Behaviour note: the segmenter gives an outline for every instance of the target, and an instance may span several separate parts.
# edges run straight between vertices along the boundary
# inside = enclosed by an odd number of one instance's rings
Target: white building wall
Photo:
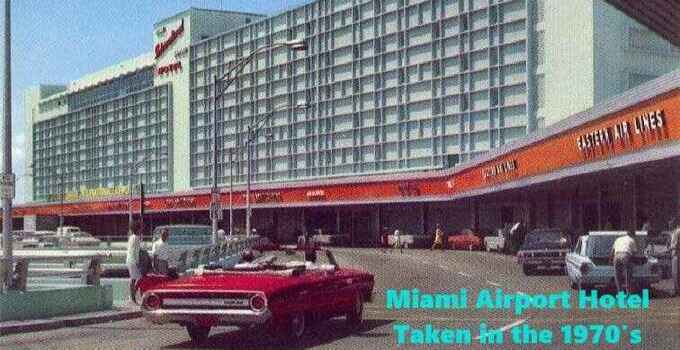
[[[545,32],[545,54],[544,61],[545,83],[545,106],[544,111],[545,125],[550,125],[570,115],[586,109],[592,106],[595,98],[594,93],[595,77],[593,73],[595,64],[594,59],[593,16],[593,1],[587,0],[564,1],[560,0],[544,0],[545,12],[544,26]]]

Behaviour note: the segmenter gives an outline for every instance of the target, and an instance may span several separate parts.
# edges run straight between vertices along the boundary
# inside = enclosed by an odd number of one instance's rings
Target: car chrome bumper
[[[269,320],[273,314],[268,310],[261,312],[255,312],[251,310],[213,310],[191,309],[157,309],[155,310],[143,310],[143,316],[149,321],[156,324],[173,323],[203,323],[208,322],[217,325],[242,325],[263,324]]]
[[[523,257],[517,259],[518,264],[522,265],[543,266],[554,266],[565,267],[565,262],[564,257],[556,258],[557,257],[549,258],[541,258],[527,257]]]

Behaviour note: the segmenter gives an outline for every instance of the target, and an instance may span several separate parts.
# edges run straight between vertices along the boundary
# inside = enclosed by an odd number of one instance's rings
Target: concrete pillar
[[[600,181],[598,181],[597,184],[597,211],[598,225],[598,229],[603,229],[605,223],[603,223],[602,212],[602,185]]]
[[[477,199],[473,199],[472,202],[472,219],[471,226],[475,232],[476,231],[477,231],[479,227],[479,203]]]
[[[546,199],[545,206],[546,204],[546,209],[545,211],[547,216],[546,221],[548,227],[554,227],[555,225],[554,214],[554,207],[552,191],[547,189],[546,194]]]
[[[426,203],[421,203],[420,206],[420,232],[414,233],[417,234],[424,234],[428,232],[427,229],[427,224],[428,208]]]
[[[351,221],[351,228],[350,243],[350,247],[354,247],[355,237],[356,232],[355,227],[355,211],[353,208],[350,210],[351,214],[350,213]]]
[[[374,216],[375,230],[378,234],[378,236],[382,235],[383,231],[381,209],[382,207],[379,205],[375,205]]]
[[[621,220],[622,228],[626,230],[640,229],[641,224],[637,222],[638,213],[637,210],[637,186],[634,176],[628,176],[623,180],[621,198]]]

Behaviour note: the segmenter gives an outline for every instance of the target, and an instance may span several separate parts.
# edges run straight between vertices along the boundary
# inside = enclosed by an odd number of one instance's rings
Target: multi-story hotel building
[[[67,202],[125,195],[131,183],[143,182],[151,193],[165,194],[199,192],[211,186],[213,127],[217,126],[219,187],[228,185],[231,173],[237,187],[246,182],[245,132],[254,120],[266,120],[253,147],[252,182],[265,188],[293,186],[302,181],[334,181],[348,177],[443,171],[477,160],[493,149],[514,142],[680,66],[680,51],[601,1],[463,0],[317,0],[272,16],[192,8],[157,23],[153,29],[154,51],[105,69],[63,86],[39,86],[27,92],[26,105],[32,202],[57,202],[63,193]],[[215,107],[213,77],[223,75],[231,63],[245,58],[256,49],[292,40],[304,40],[308,48],[303,52],[281,47],[258,54],[229,89],[221,92]],[[310,106],[302,111],[295,106],[301,104]]]

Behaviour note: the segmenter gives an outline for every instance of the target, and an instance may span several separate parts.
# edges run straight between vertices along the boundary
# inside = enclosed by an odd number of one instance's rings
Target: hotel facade
[[[528,215],[526,209],[500,209],[487,220],[478,205],[446,193],[442,194],[412,179],[439,179],[489,161],[489,157],[550,133],[584,112],[623,96],[619,94],[680,67],[680,51],[600,1],[398,0],[319,0],[272,16],[192,8],[157,23],[153,28],[154,46],[151,52],[96,72],[65,85],[41,85],[25,93],[31,202],[20,208],[34,225],[38,216],[67,215],[68,221],[88,227],[89,214],[106,215],[115,225],[110,234],[123,232],[130,184],[143,183],[149,196],[148,214],[158,222],[207,222],[207,209],[201,199],[209,190],[213,172],[213,127],[217,126],[217,177],[224,206],[232,179],[236,193],[237,225],[243,221],[243,189],[248,174],[245,147],[248,126],[256,120],[265,121],[254,143],[250,173],[254,188],[254,228],[285,240],[294,236],[294,230],[322,228],[335,233],[351,231],[353,240],[369,242],[383,228],[401,226],[414,235],[428,232],[430,221],[442,222],[450,229],[497,225],[518,215]],[[231,86],[215,99],[214,75],[222,76],[231,64],[249,56],[256,49],[294,40],[303,40],[308,46],[304,52],[281,47],[257,54]],[[349,192],[359,191],[359,183],[398,181],[396,197],[385,196],[385,188],[370,191],[363,197],[334,198],[327,186],[338,186]],[[499,179],[522,171],[527,165],[516,159],[483,170],[484,179]],[[286,198],[286,190],[301,188],[298,201]],[[457,187],[450,179],[443,182],[449,191]],[[166,204],[154,208],[153,197]],[[104,203],[108,210],[89,210]]]

